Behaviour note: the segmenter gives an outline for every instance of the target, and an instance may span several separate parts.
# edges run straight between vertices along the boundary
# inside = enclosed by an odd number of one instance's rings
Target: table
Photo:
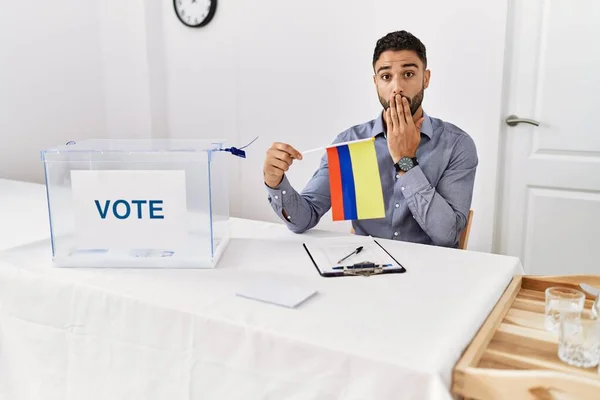
[[[452,368],[514,275],[524,271],[516,258],[384,240],[381,244],[408,269],[408,273],[369,277],[321,278],[300,245],[305,238],[340,236],[336,233],[314,230],[301,236],[291,233],[283,225],[233,218],[231,222],[232,238],[216,270],[57,269],[50,266],[50,241],[39,240],[0,252],[0,399],[169,399],[224,399],[228,400],[279,399],[359,400],[366,399],[448,399]],[[239,287],[266,279],[314,287],[319,293],[295,310],[234,296]]]
[[[37,240],[50,238],[49,222],[45,186],[39,184],[12,180],[0,179],[0,251]]]

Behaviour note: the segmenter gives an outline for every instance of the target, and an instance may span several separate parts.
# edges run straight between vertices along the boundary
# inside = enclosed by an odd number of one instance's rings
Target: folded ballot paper
[[[236,292],[237,296],[285,307],[290,308],[296,308],[317,293],[315,289],[309,286],[274,278],[268,278],[243,287]]]
[[[306,241],[304,247],[310,259],[321,276],[329,277],[353,275],[357,275],[362,270],[368,270],[371,274],[402,273],[407,271],[384,247],[381,242],[369,236],[345,236],[332,238],[322,238]]]

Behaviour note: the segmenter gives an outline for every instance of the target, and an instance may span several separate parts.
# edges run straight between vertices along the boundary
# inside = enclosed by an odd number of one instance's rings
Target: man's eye
[[[389,74],[385,74],[381,76],[381,79],[386,80],[388,80],[390,76]]]
[[[410,78],[414,76],[414,73],[412,72],[406,72],[405,75],[406,78]]]

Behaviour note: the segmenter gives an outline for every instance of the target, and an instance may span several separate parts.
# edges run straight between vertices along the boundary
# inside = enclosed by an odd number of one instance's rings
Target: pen
[[[359,253],[363,250],[363,246],[361,246],[357,248],[351,253],[345,257],[341,259],[337,262],[338,264],[345,260],[351,256]]]

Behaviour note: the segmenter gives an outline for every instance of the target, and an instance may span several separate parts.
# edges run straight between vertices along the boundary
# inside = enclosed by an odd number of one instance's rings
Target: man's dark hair
[[[425,70],[427,67],[426,49],[423,43],[416,37],[410,33],[404,30],[398,31],[389,33],[377,41],[373,56],[373,67],[383,52],[390,50],[395,51],[410,50],[415,52],[424,65]]]

